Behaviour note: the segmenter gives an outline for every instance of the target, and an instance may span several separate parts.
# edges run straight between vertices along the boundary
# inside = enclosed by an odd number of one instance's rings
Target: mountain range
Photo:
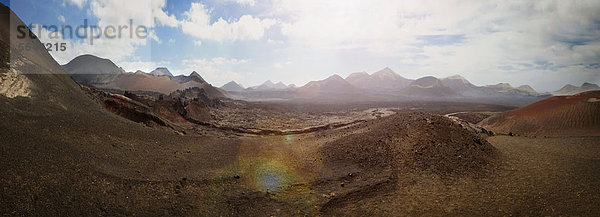
[[[243,91],[246,89],[241,85],[239,84],[234,81],[232,81],[226,84],[219,88],[221,89],[230,92],[238,92]]]
[[[440,79],[432,76],[423,77],[416,80],[407,79],[387,67],[372,74],[364,72],[352,73],[344,79],[339,74],[320,81],[312,81],[299,88],[287,87],[281,82],[276,84],[268,81],[259,86],[245,89],[233,81],[220,88],[228,91],[243,94],[245,98],[260,98],[266,94],[264,92],[284,90],[295,93],[294,98],[341,98],[345,97],[349,100],[358,100],[362,99],[375,100],[382,100],[431,99],[437,100],[452,99],[489,100],[507,102],[515,100],[523,102],[518,104],[533,102],[549,96],[547,93],[539,93],[528,85],[514,87],[507,83],[499,83],[494,85],[476,86],[460,75],[456,75]],[[252,91],[261,91],[261,93],[252,94]],[[281,98],[290,98],[288,94]],[[275,97],[270,93],[269,98]]]
[[[81,84],[107,89],[115,89],[127,91],[146,91],[155,92],[167,95],[178,90],[184,90],[190,88],[196,87],[204,90],[210,98],[220,98],[225,97],[226,92],[214,87],[207,82],[195,71],[188,76],[181,75],[175,76],[166,68],[158,68],[149,73],[144,72],[139,70],[134,73],[129,73],[116,66],[112,61],[91,55],[83,55],[75,58],[63,67],[68,74],[77,82]]]
[[[582,86],[578,87],[570,84],[566,85],[562,88],[559,90],[552,93],[552,94],[557,96],[568,95],[572,95],[584,92],[595,90],[600,90],[600,88],[598,85],[585,82]]]
[[[294,89],[295,87],[295,85],[291,84],[292,85],[287,85],[282,82],[274,83],[270,80],[268,80],[262,84],[258,86],[250,87],[245,90],[250,91],[278,91],[290,89]]]
[[[148,91],[161,93],[167,95],[175,91],[196,87],[203,89],[211,98],[230,97],[234,98],[259,100],[263,97],[289,99],[322,99],[333,98],[351,100],[367,99],[374,100],[398,100],[415,99],[422,100],[426,99],[443,100],[455,99],[486,100],[501,100],[502,102],[514,100],[530,103],[552,95],[545,93],[539,93],[528,85],[514,87],[507,83],[499,83],[494,85],[476,86],[460,75],[456,75],[440,79],[432,76],[427,76],[414,80],[405,78],[387,67],[372,74],[364,72],[352,73],[344,79],[337,74],[320,81],[312,81],[301,87],[287,85],[282,82],[275,83],[269,80],[260,85],[246,88],[233,80],[219,88],[214,87],[194,71],[188,76],[183,75],[175,76],[165,67],[158,68],[149,73],[138,71],[129,74],[109,60],[89,55],[82,55],[74,59],[63,67],[77,83],[108,89],[116,89],[130,91]],[[552,93],[554,95],[570,95],[586,91],[600,89],[598,85],[586,83],[579,87],[568,85],[559,90]]]
[[[324,80],[316,81],[312,81],[301,87],[297,89],[297,93],[300,98],[329,98],[334,97],[347,96],[351,97],[361,93],[361,90],[352,85],[347,81],[338,75],[333,75]]]
[[[349,83],[358,88],[368,91],[380,92],[391,91],[395,91],[400,90],[409,86],[414,80],[407,79],[399,75],[387,67],[383,69],[370,75],[365,72],[354,73],[349,75],[345,80]]]

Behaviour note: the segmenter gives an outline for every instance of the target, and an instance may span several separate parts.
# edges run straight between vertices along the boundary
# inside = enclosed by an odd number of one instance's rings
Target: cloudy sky
[[[553,91],[568,83],[580,85],[584,82],[600,83],[600,0],[580,1],[545,0],[533,1],[474,1],[326,0],[208,0],[201,1],[164,0],[13,0],[11,7],[27,24],[82,26],[86,18],[91,26],[128,25],[130,18],[135,24],[151,27],[150,37],[143,39],[111,39],[102,37],[93,41],[67,38],[55,39],[39,36],[45,42],[68,42],[67,51],[51,53],[62,65],[76,56],[88,53],[110,59],[128,71],[149,71],[160,66],[168,67],[174,74],[188,74],[192,71],[197,71],[210,82],[219,86],[231,80],[250,86],[269,80],[302,85],[311,80],[321,80],[335,73],[346,77],[350,73],[364,71],[371,73],[388,66],[404,77],[415,78],[431,75],[442,77],[460,74],[478,85],[507,82],[515,86],[529,84],[539,91]]]

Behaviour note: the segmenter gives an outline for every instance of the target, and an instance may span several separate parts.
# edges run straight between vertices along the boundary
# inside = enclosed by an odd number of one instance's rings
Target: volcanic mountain
[[[181,75],[179,76],[173,76],[167,68],[158,68],[148,74],[138,70],[134,73],[123,73],[122,70],[109,60],[90,55],[85,55],[76,58],[68,64],[63,67],[78,83],[85,80],[76,79],[79,74],[85,73],[85,79],[91,80],[97,82],[81,82],[84,84],[100,88],[111,89],[115,89],[129,91],[147,91],[161,93],[167,95],[178,90],[184,90],[188,88],[197,87],[205,90],[211,98],[221,98],[226,96],[222,92],[205,81],[197,72],[193,72],[188,76]],[[119,73],[111,73],[116,71]],[[92,74],[88,73],[95,72]]]
[[[485,88],[496,91],[497,92],[507,92],[515,88],[513,86],[508,83],[497,83],[499,84],[492,85],[488,85],[484,86]]]
[[[564,86],[564,87],[559,90],[552,93],[552,94],[557,96],[566,95],[572,95],[583,92],[595,90],[600,90],[600,88],[598,85],[585,82],[581,87],[577,87],[573,85],[569,84]]]
[[[591,91],[569,96],[554,96],[517,109],[493,116],[482,121],[480,125],[499,133],[507,134],[511,133],[519,135],[552,136],[570,135],[593,136],[600,136],[600,91]]]
[[[289,87],[282,82],[274,83],[270,80],[268,80],[262,84],[258,86],[248,88],[248,90],[257,91],[275,91],[288,89]]]
[[[63,66],[68,73],[69,73],[74,80],[81,84],[90,85],[105,85],[115,80],[121,74],[125,73],[123,69],[118,67],[112,61],[108,59],[104,59],[91,55],[81,55],[72,60],[67,64]]]
[[[429,76],[418,79],[410,84],[410,86],[400,91],[401,94],[409,97],[422,98],[440,98],[457,96],[456,92],[447,86],[440,80],[432,76]]]
[[[474,85],[465,78],[459,75],[455,75],[453,76],[452,76],[441,79],[442,83],[448,87],[458,92],[468,91],[472,91],[478,87]]]
[[[534,95],[538,94],[538,92],[534,90],[531,86],[527,85],[523,85],[516,88],[516,90],[517,90]]]
[[[377,92],[394,91],[400,90],[408,86],[414,80],[407,79],[399,75],[387,67],[383,69],[370,75],[365,72],[354,73],[350,75],[345,79],[347,82],[360,89]]]
[[[196,80],[190,79],[190,81],[184,83],[180,83],[171,79],[175,77],[161,76],[157,77],[150,74],[127,73],[120,76],[108,86],[105,87],[129,91],[147,91],[156,92],[164,94],[169,94],[178,90],[183,90],[194,87],[197,87],[205,90],[211,98],[221,98],[225,97],[224,93],[206,82],[197,82]]]
[[[164,76],[173,77],[173,76],[169,70],[167,68],[163,67],[160,67],[156,69],[149,73],[152,75],[157,76]]]
[[[200,83],[204,83],[206,82],[200,75],[200,74],[195,71],[194,71],[188,76],[183,75],[175,76],[171,76],[171,80],[181,84],[193,81]]]
[[[346,96],[350,97],[362,93],[359,89],[355,87],[338,75],[334,75],[324,80],[318,81],[312,81],[301,87],[297,89],[298,95],[302,98],[336,98],[340,96]]]
[[[230,82],[226,84],[219,88],[230,92],[237,92],[244,91],[245,89],[244,87],[234,81],[230,81]]]

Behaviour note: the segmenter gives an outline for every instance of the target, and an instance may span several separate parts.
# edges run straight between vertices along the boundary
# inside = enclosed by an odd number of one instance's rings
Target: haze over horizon
[[[196,71],[217,87],[233,80],[247,87],[260,84],[267,80],[301,86],[312,80],[322,80],[336,73],[344,77],[352,73],[363,71],[370,73],[389,67],[406,78],[414,79],[430,75],[444,77],[460,74],[476,85],[494,84],[504,82],[517,86],[528,84],[540,92],[557,90],[566,84],[580,85],[585,82],[600,84],[600,1],[537,1],[533,2],[479,1],[429,1],[421,2],[383,0],[379,1],[334,1],[236,0],[216,1],[132,0],[128,1],[108,0],[38,0],[34,1],[13,1],[10,6],[27,24],[79,26],[87,19],[91,25],[105,26],[127,24],[131,19],[134,23],[150,27],[150,37],[143,39],[120,39],[98,38],[92,46],[87,40],[69,39],[52,39],[41,37],[42,42],[67,42],[67,51],[52,51],[52,55],[61,64],[65,64],[77,56],[88,53],[112,60],[127,71],[141,70],[149,72],[158,67],[166,67],[175,75],[186,74]]]

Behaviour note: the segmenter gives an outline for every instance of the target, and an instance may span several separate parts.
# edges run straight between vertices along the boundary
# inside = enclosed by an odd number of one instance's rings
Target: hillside
[[[420,97],[429,98],[439,98],[452,97],[457,96],[456,92],[451,89],[448,86],[444,85],[442,81],[432,76],[429,76],[418,79],[410,84],[410,86],[406,88],[401,90],[400,93],[405,96],[416,98],[422,98]]]
[[[359,89],[355,87],[338,75],[333,75],[324,80],[318,81],[312,81],[301,87],[297,89],[298,96],[302,98],[336,98],[342,96],[347,97],[351,97],[361,93]]]
[[[113,81],[121,74],[125,73],[124,70],[115,65],[111,60],[105,59],[100,58],[92,55],[81,55],[72,60],[67,64],[63,66],[66,71],[70,74],[73,79],[79,83],[89,85],[105,85]]]
[[[208,83],[195,71],[188,76],[183,75],[173,76],[167,68],[158,68],[150,73],[145,73],[139,70],[134,73],[125,73],[113,63],[109,60],[90,55],[83,55],[76,58],[63,67],[78,83],[106,89],[115,89],[127,91],[148,91],[161,93],[167,95],[175,91],[196,87],[203,89],[208,93],[211,98],[221,98],[225,97],[224,93],[219,90]]]
[[[236,92],[243,91],[246,89],[239,84],[234,81],[232,81],[226,84],[219,88],[221,89],[232,92]]]
[[[200,76],[200,74],[195,71],[194,71],[188,76],[182,75],[176,76],[172,76],[171,79],[172,80],[176,82],[181,84],[186,83],[192,81],[194,81],[198,83],[203,83],[207,82]]]
[[[564,87],[559,90],[552,93],[553,95],[557,96],[572,95],[588,91],[599,90],[600,90],[600,88],[598,85],[589,83],[586,82],[579,87],[569,84],[564,86]]]
[[[290,88],[290,86],[286,85],[282,82],[274,83],[270,80],[267,80],[262,84],[258,86],[251,87],[245,90],[256,91],[280,91],[285,90]]]
[[[387,67],[383,69],[370,75],[365,72],[354,73],[350,75],[345,79],[347,82],[360,89],[372,91],[376,92],[395,91],[402,89],[408,86],[412,81],[401,76],[389,68]]]
[[[507,134],[511,133],[519,135],[544,136],[578,135],[585,136],[600,136],[600,95],[600,91],[591,91],[569,96],[554,96],[526,106],[491,117],[482,121],[480,124],[485,127],[499,133]]]
[[[152,75],[155,76],[162,76],[173,77],[173,76],[169,70],[167,68],[163,67],[159,67],[149,73]]]

